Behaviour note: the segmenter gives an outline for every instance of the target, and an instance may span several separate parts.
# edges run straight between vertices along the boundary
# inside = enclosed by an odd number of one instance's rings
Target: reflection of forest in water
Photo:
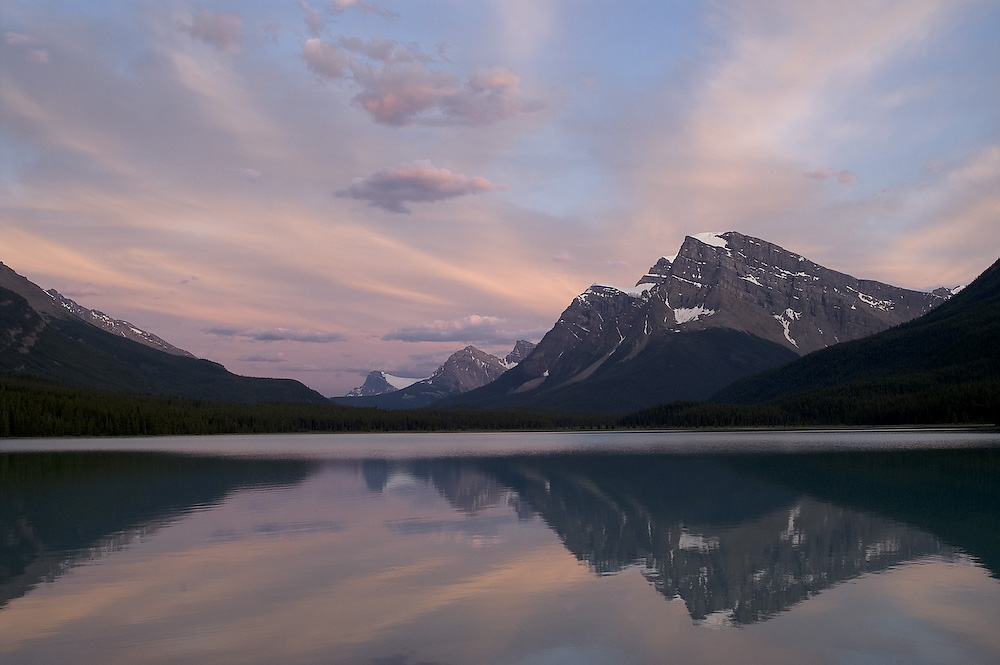
[[[23,595],[37,583],[54,579],[77,561],[91,559],[122,548],[162,526],[194,510],[217,503],[238,489],[264,486],[291,485],[302,481],[316,465],[310,462],[283,460],[262,461],[234,458],[122,452],[71,452],[63,453],[0,453],[0,608],[10,600]]]
[[[979,558],[996,577],[1000,520],[999,452],[966,450],[735,456],[553,456],[417,462],[405,466],[408,472],[427,479],[457,508],[469,512],[506,502],[523,516],[537,512],[558,535],[567,548],[600,575],[635,567],[668,599],[680,597],[694,619],[712,618],[731,623],[752,623],[789,608],[830,585],[932,555],[949,558],[959,549]],[[364,473],[372,490],[393,471],[387,463],[368,463]]]
[[[380,492],[398,473],[428,482],[457,509],[472,514],[497,506],[508,506],[526,520],[537,514],[556,532],[569,551],[601,575],[636,567],[667,598],[681,597],[693,618],[745,623],[764,619],[834,584],[931,555],[951,558],[958,549],[978,558],[996,577],[1000,564],[1000,450],[957,450],[785,455],[554,455],[331,463],[360,473],[370,492]],[[190,511],[215,504],[242,488],[297,485],[326,462],[205,457],[143,453],[0,454],[0,606],[76,562],[118,548]]]

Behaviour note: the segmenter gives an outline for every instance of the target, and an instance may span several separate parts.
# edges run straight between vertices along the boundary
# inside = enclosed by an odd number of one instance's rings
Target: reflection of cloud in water
[[[385,528],[392,533],[403,536],[449,536],[453,542],[465,544],[475,548],[500,544],[503,539],[501,532],[502,528],[517,522],[514,515],[506,514],[481,515],[458,520],[430,520],[415,518],[386,521]]]
[[[627,665],[630,661],[626,659],[624,654],[607,647],[592,647],[562,646],[534,653],[516,663],[516,665],[604,665],[613,663],[621,665]]]

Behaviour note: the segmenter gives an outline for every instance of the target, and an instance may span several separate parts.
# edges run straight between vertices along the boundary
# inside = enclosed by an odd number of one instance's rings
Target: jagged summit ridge
[[[730,382],[828,346],[870,335],[922,315],[950,297],[951,292],[925,293],[858,278],[827,268],[772,243],[733,231],[686,236],[676,255],[660,257],[632,288],[593,284],[571,302],[531,354],[493,384],[450,402],[481,406],[524,405],[626,411],[671,400],[704,399]]]
[[[589,303],[593,297],[628,297],[643,301],[645,334],[657,329],[679,330],[694,327],[722,327],[744,331],[779,343],[800,354],[874,333],[921,315],[947,299],[953,291],[943,290],[927,293],[856,278],[824,267],[772,243],[731,231],[686,237],[677,255],[661,257],[631,289],[594,285],[576,299],[581,304]]]

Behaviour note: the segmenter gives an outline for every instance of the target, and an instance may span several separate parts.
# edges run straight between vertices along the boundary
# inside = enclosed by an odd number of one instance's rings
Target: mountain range
[[[630,288],[595,284],[575,298],[527,358],[495,381],[479,389],[441,401],[441,405],[488,408],[523,406],[626,412],[664,402],[705,399],[737,379],[783,364],[813,351],[877,333],[931,311],[952,296],[945,288],[932,293],[910,290],[833,271],[771,243],[733,231],[687,236],[676,255],[662,257]]]
[[[46,292],[0,262],[0,372],[35,377],[77,386],[138,393],[177,395],[202,399],[248,402],[323,402],[325,397],[294,380],[237,376],[229,372],[220,364],[195,357],[130,324],[82,307],[55,292]]]
[[[511,351],[502,359],[470,345],[454,353],[429,377],[419,380],[408,380],[390,375],[383,371],[370,372],[363,385],[349,392],[347,396],[332,400],[345,405],[397,409],[419,408],[433,404],[447,397],[463,394],[491,383],[530,354],[536,345],[525,340],[518,340]]]
[[[630,413],[687,400],[747,405],[797,402],[801,406],[780,413],[804,413],[802,404],[821,393],[846,403],[877,389],[883,395],[907,395],[913,404],[914,422],[928,422],[918,403],[949,393],[950,406],[963,399],[978,420],[996,399],[1000,370],[996,339],[1000,338],[1000,268],[994,265],[968,287],[921,292],[854,277],[824,267],[771,243],[733,231],[687,236],[676,255],[660,257],[632,288],[594,284],[574,299],[537,345],[521,340],[504,359],[469,346],[456,352],[428,378],[408,380],[382,371],[370,373],[363,384],[336,403],[390,409],[423,407],[538,408],[582,412]],[[202,360],[129,323],[80,305],[54,291],[45,292],[0,262],[0,373],[37,377],[83,387],[243,402],[276,401],[329,402],[297,381],[236,376],[217,363]],[[832,413],[797,417],[806,422],[840,422]],[[942,415],[940,422],[962,421],[964,411]],[[901,400],[889,407],[909,413]],[[863,422],[880,422],[873,411]],[[632,424],[658,422],[656,415]]]

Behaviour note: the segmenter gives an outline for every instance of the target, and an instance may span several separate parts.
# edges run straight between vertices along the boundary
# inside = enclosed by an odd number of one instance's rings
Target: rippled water
[[[0,441],[0,663],[296,663],[405,665],[615,663],[996,663],[1000,658],[1000,436],[984,433],[898,432],[802,433],[607,433],[287,436],[35,441]]]

